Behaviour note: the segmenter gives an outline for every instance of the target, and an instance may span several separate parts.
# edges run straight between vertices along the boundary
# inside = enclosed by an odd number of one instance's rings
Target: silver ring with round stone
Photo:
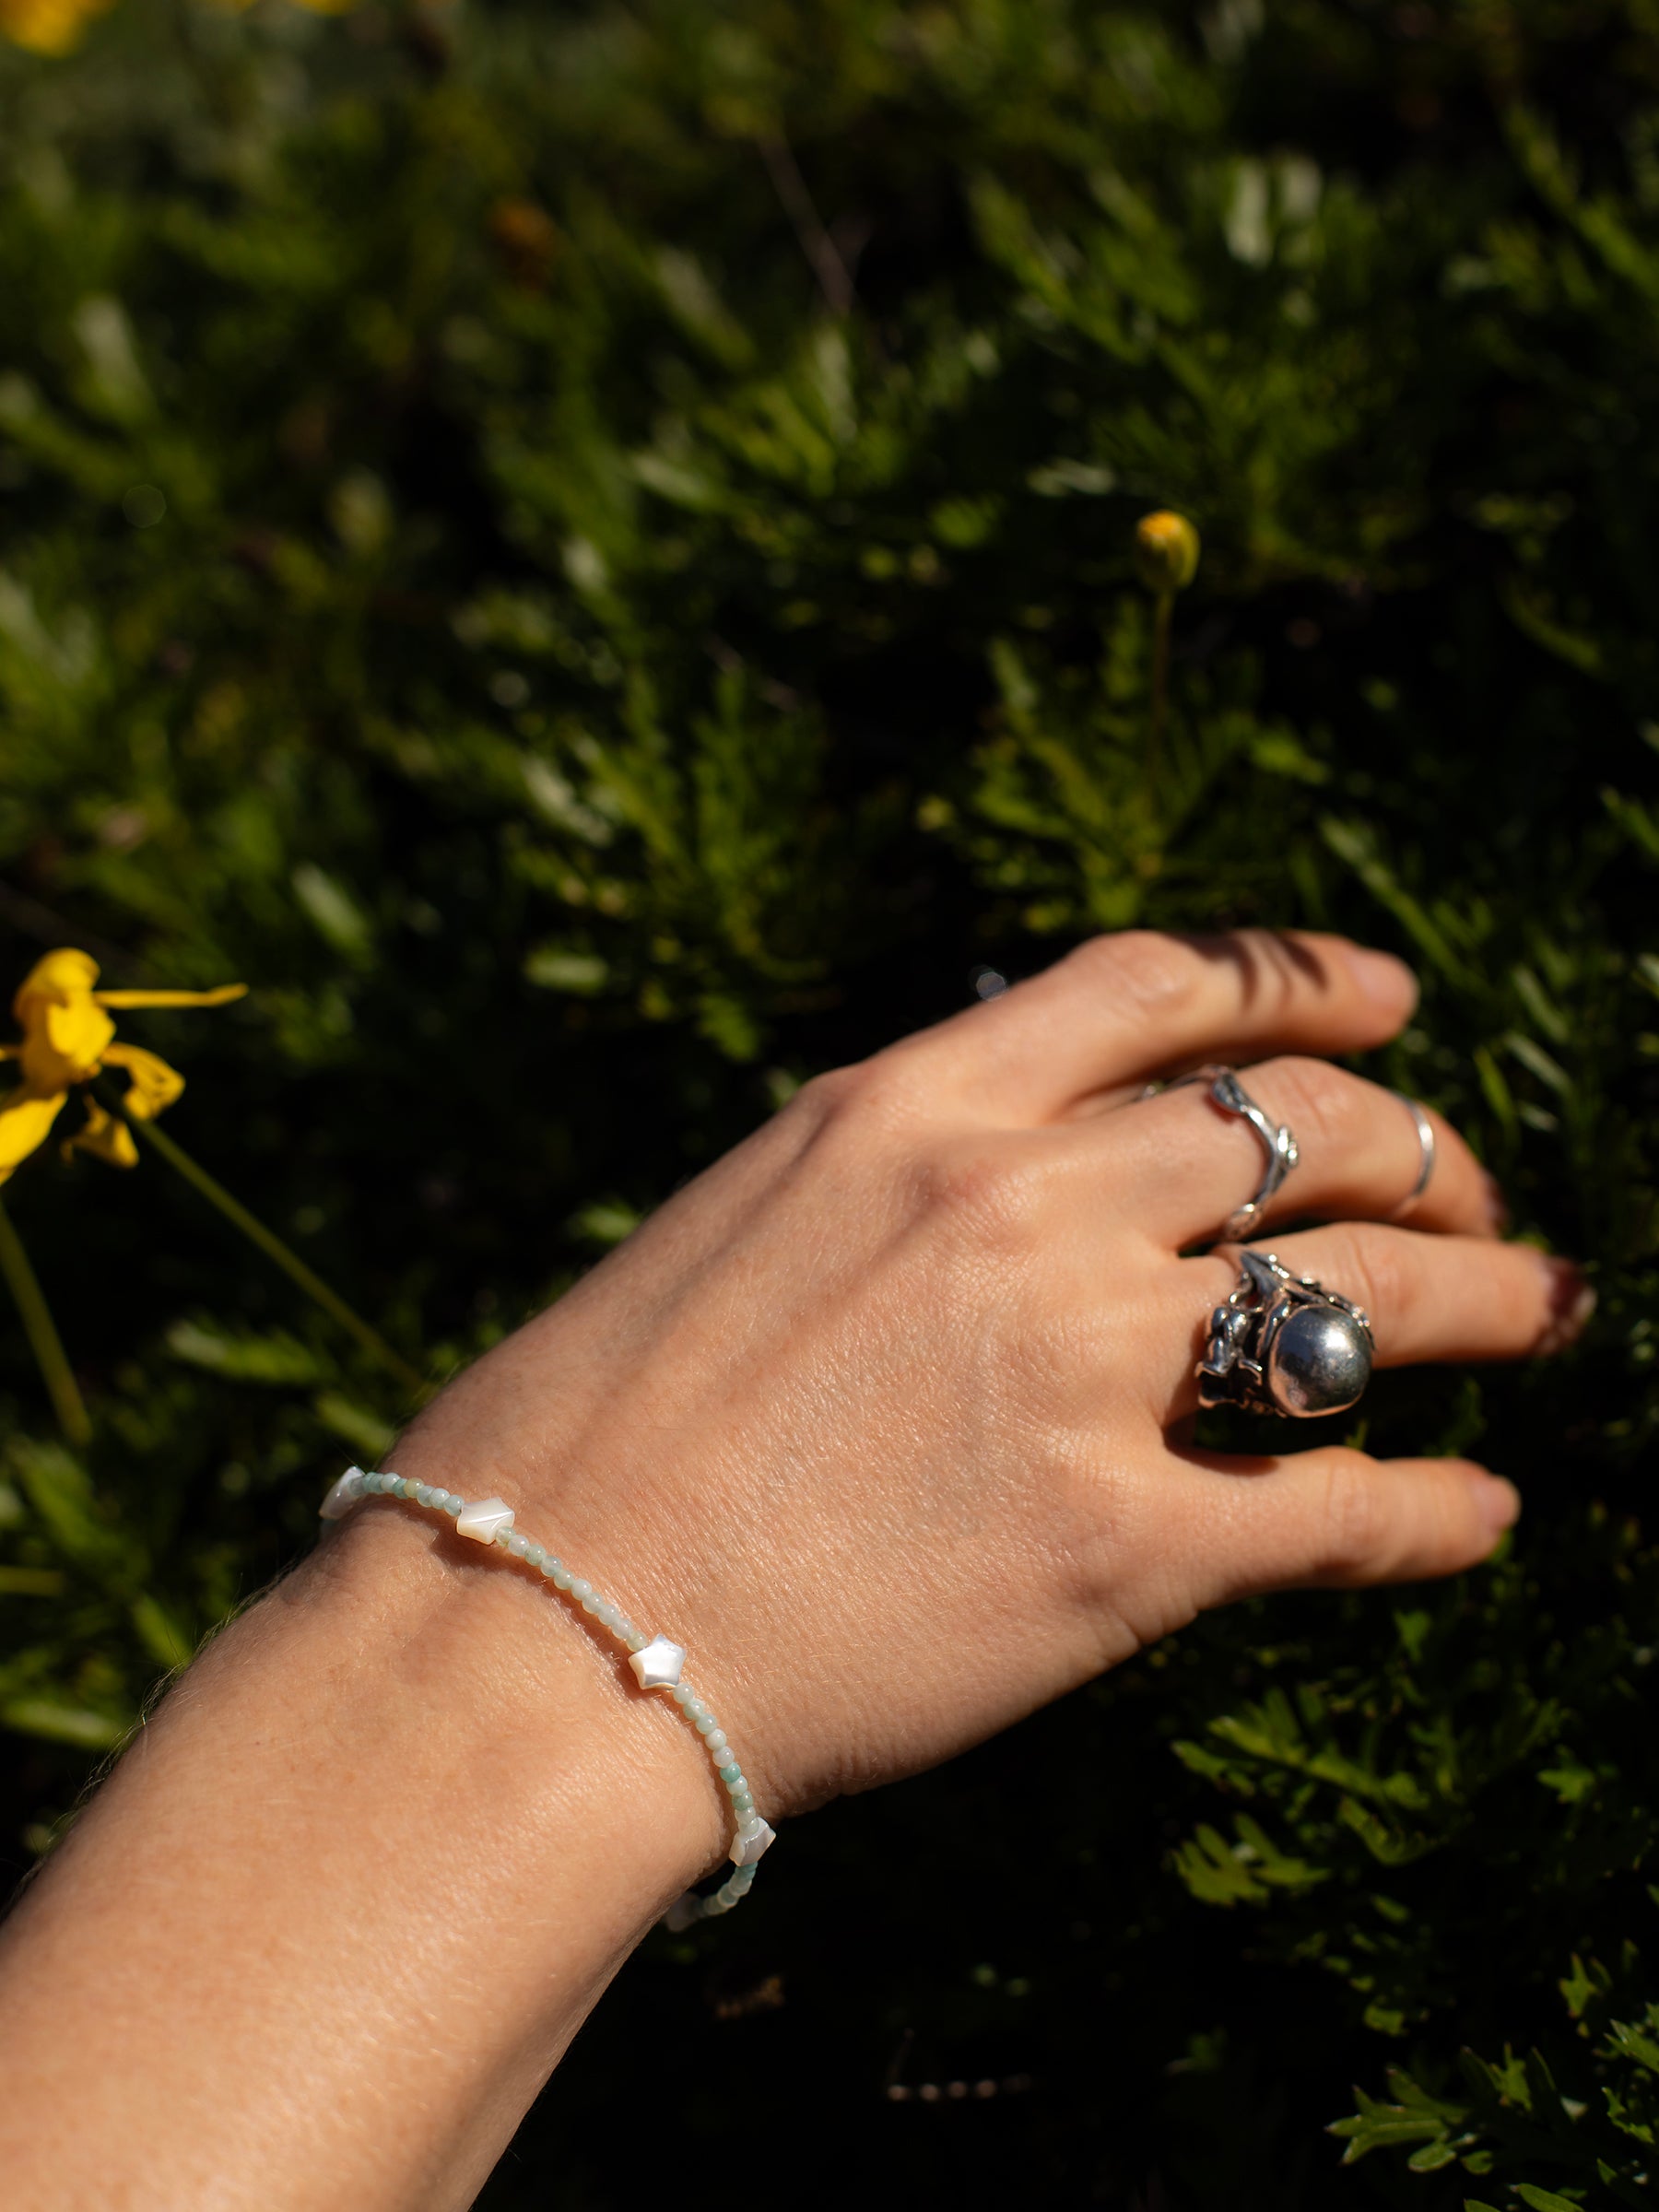
[[[1202,1406],[1230,1406],[1296,1418],[1344,1412],[1357,1404],[1371,1380],[1375,1347],[1369,1316],[1360,1307],[1310,1277],[1295,1277],[1274,1255],[1243,1250],[1239,1285],[1211,1315],[1205,1354],[1196,1369]]]

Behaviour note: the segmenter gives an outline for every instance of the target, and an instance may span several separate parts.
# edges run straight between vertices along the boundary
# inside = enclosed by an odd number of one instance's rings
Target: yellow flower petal
[[[98,975],[98,964],[83,952],[67,947],[46,955],[23,981],[13,1001],[13,1012],[25,1032],[20,1055],[27,1085],[42,1096],[89,1078],[105,1046],[114,1035],[114,1024],[92,1001],[91,987]]]
[[[98,1101],[88,1099],[86,1124],[62,1144],[63,1156],[67,1160],[76,1149],[85,1151],[112,1166],[128,1169],[137,1166],[138,1153],[131,1131],[124,1122],[109,1113]]]
[[[104,1065],[126,1068],[132,1081],[123,1102],[127,1112],[136,1119],[152,1119],[178,1099],[184,1087],[184,1078],[157,1054],[136,1046],[114,1044],[104,1053]]]
[[[127,1116],[151,1120],[180,1097],[184,1079],[158,1055],[142,1048],[117,1043],[108,1008],[208,1006],[225,1004],[246,994],[240,982],[205,991],[158,989],[94,990],[100,971],[95,959],[80,949],[64,947],[45,955],[24,978],[12,1005],[24,1036],[20,1046],[0,1046],[0,1056],[18,1058],[24,1082],[0,1100],[0,1182],[44,1140],[70,1087],[88,1083],[105,1065],[126,1069],[130,1079],[124,1103]],[[116,1166],[135,1165],[137,1153],[127,1124],[89,1099],[85,1127],[65,1142],[65,1153],[82,1148]]]
[[[27,1027],[29,1005],[36,1000],[66,1005],[76,995],[89,994],[100,971],[98,963],[78,948],[59,948],[42,957],[24,979],[14,998],[13,1012],[19,1023]]]
[[[67,1096],[65,1090],[41,1095],[26,1083],[0,1097],[0,1182],[4,1182],[26,1159],[44,1142]]]
[[[98,1006],[115,1008],[209,1006],[229,1003],[246,995],[248,985],[234,983],[204,991],[124,989],[93,992],[92,996]]]

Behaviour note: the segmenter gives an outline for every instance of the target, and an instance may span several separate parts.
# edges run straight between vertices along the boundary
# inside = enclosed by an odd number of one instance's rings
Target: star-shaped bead
[[[676,1687],[680,1681],[686,1655],[684,1649],[659,1633],[644,1648],[629,1656],[629,1662],[641,1688]]]
[[[359,1497],[363,1470],[353,1465],[335,1482],[319,1508],[319,1517],[328,1520],[342,1519]]]
[[[457,1534],[487,1545],[492,1543],[499,1530],[512,1528],[515,1518],[513,1510],[498,1497],[467,1502],[457,1516],[455,1524]]]
[[[756,1864],[775,1840],[775,1832],[765,1819],[757,1818],[753,1830],[747,1835],[739,1834],[731,1846],[729,1855],[735,1865],[740,1866]]]

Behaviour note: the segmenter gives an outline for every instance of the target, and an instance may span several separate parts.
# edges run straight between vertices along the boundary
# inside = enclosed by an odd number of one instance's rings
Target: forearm
[[[804,1089],[735,1152],[686,1188],[558,1305],[500,1345],[440,1397],[397,1448],[400,1475],[508,1502],[645,1628],[681,1641],[771,1818],[924,1769],[1102,1671],[1210,1604],[1286,1584],[1403,1580],[1472,1565],[1515,1515],[1510,1486],[1453,1460],[1378,1463],[1331,1442],[1245,1459],[1192,1448],[1196,1359],[1240,1292],[1238,1251],[1212,1243],[1262,1170],[1254,1126],[1189,1085],[1139,1099],[1159,1071],[1300,1044],[1343,1052],[1392,1035],[1411,1007],[1405,972],[1332,939],[1179,941],[1135,936],[1096,947],[926,1034]],[[18,2212],[258,2206],[261,2212],[407,2212],[467,2204],[579,2022],[653,1916],[722,1854],[729,1809],[697,1738],[535,1576],[403,1505],[372,1496],[177,1688],[16,1916],[0,1956],[0,2149]],[[1496,1241],[1490,1182],[1456,1135],[1359,1077],[1291,1054],[1250,1068],[1299,1176],[1261,1201],[1289,1281],[1363,1329],[1382,1362],[1515,1357],[1583,1318],[1583,1280],[1534,1251]]]
[[[677,1714],[635,1692],[612,1654],[524,1572],[392,1506],[364,1512],[219,1639],[168,1697],[0,1935],[0,2165],[17,2212],[123,2206],[440,2207],[468,2205],[567,2043],[623,1959],[671,1899],[717,1858],[723,1841],[717,1792]]]

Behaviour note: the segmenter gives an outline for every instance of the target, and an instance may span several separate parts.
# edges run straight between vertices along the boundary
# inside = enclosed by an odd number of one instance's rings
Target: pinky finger
[[[1301,1587],[1358,1587],[1451,1575],[1484,1559],[1520,1514],[1520,1497],[1512,1484],[1466,1461],[1449,1459],[1379,1461],[1352,1449],[1334,1446],[1261,1459],[1190,1452],[1184,1454],[1212,1487],[1206,1561],[1198,1565],[1203,1605],[1213,1606],[1271,1591]]]

